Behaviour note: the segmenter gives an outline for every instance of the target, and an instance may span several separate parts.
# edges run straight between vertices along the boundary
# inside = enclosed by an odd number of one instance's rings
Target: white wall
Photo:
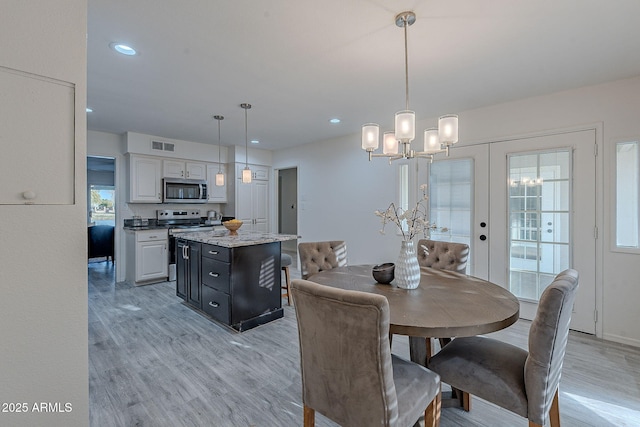
[[[640,137],[640,121],[637,117],[640,106],[640,77],[458,113],[460,114],[460,144],[489,142],[527,134],[545,133],[552,130],[580,128],[598,123],[602,124],[603,134],[598,136],[600,146],[597,175],[598,222],[600,233],[596,282],[598,287],[597,303],[601,310],[597,327],[598,335],[609,340],[640,346],[640,311],[637,306],[640,296],[640,255],[616,252],[611,250],[615,240],[611,233],[613,229],[613,158],[615,154],[614,142],[629,137]],[[374,263],[396,259],[399,247],[399,239],[392,236],[380,236],[377,232],[379,224],[372,211],[387,207],[395,193],[394,167],[390,167],[381,159],[376,159],[370,164],[360,146],[359,134],[274,152],[273,167],[277,169],[293,166],[299,166],[299,233],[304,241],[343,239],[348,242],[349,263]],[[434,124],[436,118],[419,122],[418,129]],[[423,166],[417,181],[424,181]]]
[[[0,205],[0,282],[2,289],[0,304],[1,341],[0,358],[0,402],[27,403],[27,413],[0,413],[0,426],[88,426],[88,362],[86,183],[86,36],[87,0],[55,0],[44,2],[30,2],[7,0],[2,3],[0,19],[0,65],[10,68],[65,81],[75,85],[75,150],[74,203],[65,205]],[[33,410],[33,404],[50,403],[66,412],[38,412]],[[15,168],[39,167],[25,158],[24,164],[15,164]],[[0,102],[11,102],[1,97]]]

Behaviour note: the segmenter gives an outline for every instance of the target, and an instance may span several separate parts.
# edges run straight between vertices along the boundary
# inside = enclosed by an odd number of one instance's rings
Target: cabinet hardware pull
[[[219,274],[218,273],[210,272],[209,271],[209,275],[213,277],[219,277]]]
[[[220,252],[216,251],[211,251],[210,249],[209,254],[216,255]]]
[[[219,307],[219,303],[215,302],[209,302],[209,305],[215,308]]]

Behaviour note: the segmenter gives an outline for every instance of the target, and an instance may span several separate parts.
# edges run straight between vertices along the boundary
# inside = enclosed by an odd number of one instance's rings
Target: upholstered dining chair
[[[298,244],[298,249],[300,260],[301,279],[307,279],[312,275],[322,271],[347,265],[347,249],[345,241],[322,241],[320,242],[304,242]]]
[[[462,274],[466,273],[466,269],[469,252],[469,247],[467,244],[438,241],[427,239],[419,239],[417,253],[419,265],[432,268],[457,272]]]
[[[469,252],[469,247],[467,244],[438,241],[427,239],[420,239],[418,242],[418,248],[417,252],[418,262],[420,266],[429,267],[442,270],[453,271],[458,273],[465,274]],[[433,354],[433,345],[432,338],[426,338],[427,359]],[[443,347],[451,341],[451,337],[443,337],[439,339],[440,346]]]
[[[319,413],[344,427],[355,426],[413,426],[424,413],[426,426],[433,427],[439,425],[441,399],[439,376],[424,367],[391,354],[389,338],[390,311],[386,296],[335,288],[296,278],[291,284],[296,311],[300,347],[304,427],[315,426],[315,412]]]
[[[557,275],[554,280],[542,293],[536,315],[530,326],[527,351],[519,347],[493,339],[479,336],[456,338],[430,359],[429,368],[439,373],[443,381],[462,391],[465,410],[470,410],[470,393],[529,419],[529,427],[544,426],[548,421],[552,427],[560,427],[558,396],[558,389],[568,336],[572,310],[578,286],[578,272],[569,268]]]

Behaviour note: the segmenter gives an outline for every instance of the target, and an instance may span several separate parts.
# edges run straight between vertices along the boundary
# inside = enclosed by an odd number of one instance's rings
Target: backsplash
[[[225,205],[223,204],[210,203],[204,204],[150,204],[130,203],[126,203],[127,208],[122,210],[122,218],[126,219],[130,219],[134,216],[139,216],[146,219],[156,219],[156,210],[189,210],[198,209],[201,213],[201,217],[206,217],[209,210],[214,210],[224,214]]]

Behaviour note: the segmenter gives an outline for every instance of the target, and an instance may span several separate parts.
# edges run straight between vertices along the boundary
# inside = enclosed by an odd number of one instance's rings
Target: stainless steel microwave
[[[207,180],[201,180],[178,179],[170,178],[165,178],[163,181],[163,203],[206,203],[208,198],[207,189]]]

